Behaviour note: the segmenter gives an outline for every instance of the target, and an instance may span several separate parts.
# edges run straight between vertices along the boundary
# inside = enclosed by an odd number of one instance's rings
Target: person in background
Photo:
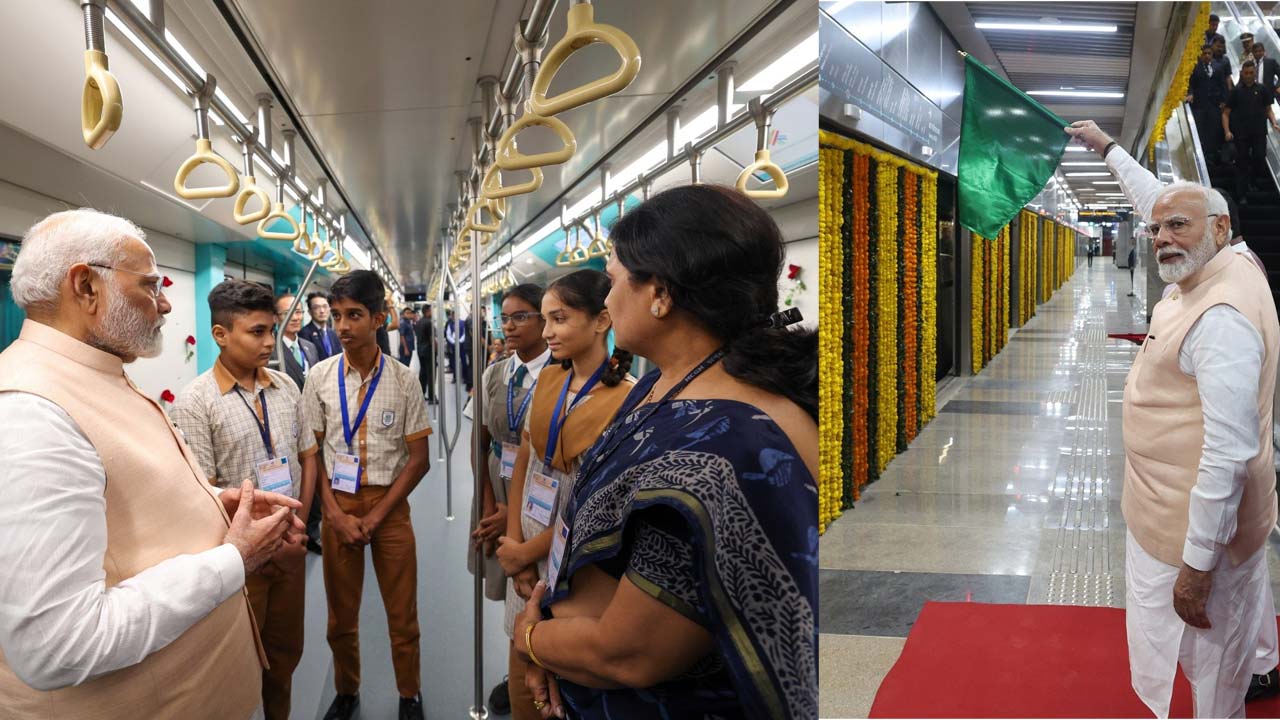
[[[329,300],[326,294],[322,292],[313,292],[308,294],[306,299],[311,321],[299,331],[299,335],[313,344],[317,348],[319,360],[327,359],[340,351],[340,343],[330,321],[330,313]]]
[[[1211,45],[1220,40],[1225,44],[1225,39],[1218,31],[1220,20],[1219,16],[1212,13],[1209,17],[1208,28],[1205,33],[1204,44]]]
[[[412,307],[405,307],[402,311],[399,326],[399,359],[405,366],[409,366],[416,349],[416,314]]]
[[[419,381],[425,390],[428,404],[437,404],[435,367],[436,359],[436,341],[432,317],[432,306],[425,305],[423,317],[416,323],[416,346],[420,362],[419,373]]]
[[[209,292],[213,339],[221,351],[212,369],[201,374],[178,395],[171,414],[208,481],[222,488],[235,488],[248,478],[260,490],[296,498],[301,502],[300,517],[306,518],[314,498],[316,467],[314,436],[303,427],[300,392],[288,375],[267,368],[276,342],[272,331],[280,304],[265,287],[250,281],[228,278]],[[267,720],[289,720],[292,676],[303,652],[305,596],[305,547],[301,542],[285,545],[270,561],[246,577],[246,586],[268,663],[262,674],[262,701]]]
[[[369,546],[387,618],[396,683],[400,696],[399,719],[422,720],[420,634],[417,612],[417,567],[416,542],[407,499],[429,468],[428,437],[431,433],[421,387],[408,368],[383,354],[376,342],[377,330],[385,325],[386,307],[383,283],[374,271],[355,270],[337,279],[330,291],[334,321],[343,352],[316,365],[303,391],[304,414],[322,452],[317,484],[323,507],[323,567],[329,612],[327,637],[332,651],[336,696],[323,718],[327,720],[349,720],[358,709],[360,676],[359,615],[364,586],[365,546]]]
[[[518,649],[525,626],[515,622],[538,581],[549,578],[548,560],[560,516],[576,486],[576,479],[583,457],[613,419],[636,381],[629,375],[632,354],[617,347],[611,356],[606,343],[613,322],[604,302],[609,292],[609,279],[603,272],[587,269],[571,273],[555,280],[542,296],[543,335],[555,361],[540,372],[514,464],[508,497],[519,498],[515,513],[508,512],[505,532],[495,553],[505,573],[513,581],[508,588],[505,628],[513,640],[509,671],[512,683],[527,679],[528,654]],[[517,719],[534,717],[545,701],[522,692],[513,698],[512,711]]]
[[[458,324],[455,320],[454,311],[451,309],[446,309],[445,333],[446,347],[447,352],[446,357],[447,373],[454,376],[454,382],[457,381],[456,363],[455,356],[457,351],[456,347],[459,335],[459,328]]]
[[[282,294],[275,299],[275,316],[276,322],[283,324],[282,341],[284,346],[285,370],[300,391],[303,387],[307,373],[320,359],[318,349],[309,341],[299,336],[302,325],[302,310],[299,306],[287,321],[285,317],[294,301],[294,296],[290,294]]]
[[[472,368],[474,364],[473,351],[474,330],[472,316],[459,321],[458,341],[460,364],[460,373],[468,396],[473,392],[474,380]]]
[[[1212,55],[1215,74],[1222,78],[1228,94],[1234,86],[1233,73],[1233,66],[1229,58],[1226,54],[1225,41],[1220,35],[1212,44]]]
[[[389,291],[386,292],[383,303],[382,317],[384,318],[381,326],[377,329],[376,338],[376,343],[383,354],[388,356],[392,356],[390,335],[392,319],[395,305],[392,297]]]
[[[171,310],[153,254],[142,231],[126,219],[85,208],[55,213],[36,223],[25,236],[10,279],[14,302],[27,313],[19,336],[0,356],[0,488],[0,679],[0,713],[6,720],[178,718],[260,718],[262,663],[244,581],[303,530],[292,514],[301,504],[293,498],[256,491],[249,482],[224,491],[210,485],[178,431],[159,404],[138,390],[123,366],[162,353],[164,318]]]
[[[485,559],[482,571],[485,581],[485,596],[490,600],[504,602],[507,596],[507,578],[494,552],[498,539],[507,529],[510,484],[522,438],[522,428],[542,369],[551,363],[552,355],[543,336],[545,322],[541,315],[543,288],[533,284],[521,284],[508,289],[503,295],[500,315],[506,346],[512,354],[487,367],[482,381],[485,415],[480,431],[481,446],[486,448],[487,462],[475,469],[483,490],[479,525],[472,527],[472,545],[468,553],[468,569],[475,574],[475,548],[481,548]],[[490,694],[490,708],[501,714],[509,713],[513,703],[520,706],[517,718],[536,717],[523,675],[513,675]]]
[[[769,213],[736,189],[693,184],[663,191],[626,213],[612,228],[613,253],[606,267],[613,285],[605,304],[616,325],[618,345],[651,360],[658,367],[635,387],[600,440],[584,456],[552,548],[548,582],[538,585],[515,625],[517,650],[533,664],[526,677],[545,716],[563,707],[584,720],[670,717],[813,718],[818,716],[817,599],[818,340],[815,330],[787,331],[798,311],[779,312],[778,281],[786,262],[782,235]]]
[[[1259,41],[1253,43],[1251,53],[1258,75],[1258,81],[1268,92],[1273,101],[1280,99],[1280,62],[1274,59],[1265,56],[1266,51],[1263,43]]]
[[[1092,266],[1092,262],[1094,255],[1094,248],[1092,243],[1090,241],[1087,248],[1087,264],[1090,269]]]
[[[1223,77],[1217,72],[1212,57],[1212,46],[1206,45],[1201,48],[1200,60],[1193,70],[1189,79],[1186,100],[1191,104],[1198,134],[1205,157],[1209,161],[1216,162],[1221,144],[1222,132],[1220,120],[1221,110],[1227,96],[1227,86]]]
[[[490,343],[486,368],[503,359],[507,356],[507,351],[505,347],[505,341],[501,338],[494,338]]]
[[[1247,205],[1247,193],[1252,189],[1255,178],[1266,172],[1266,139],[1269,125],[1280,131],[1272,109],[1273,95],[1256,81],[1256,65],[1251,59],[1242,66],[1240,84],[1232,90],[1222,111],[1221,122],[1227,141],[1234,141],[1236,149],[1235,166],[1236,187],[1235,191],[1237,203],[1242,207]]]
[[[1252,33],[1244,32],[1239,37],[1242,50],[1241,57],[1241,63],[1252,59],[1252,47],[1254,42]]]

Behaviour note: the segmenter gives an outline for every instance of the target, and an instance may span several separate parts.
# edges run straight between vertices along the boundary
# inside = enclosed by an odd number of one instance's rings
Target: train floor
[[[439,412],[447,412],[453,425],[454,386],[445,382],[446,405],[432,409],[431,465],[428,473],[409,498],[416,537],[419,623],[421,630],[422,693],[426,718],[465,718],[474,701],[474,672],[473,579],[466,566],[470,511],[473,491],[470,467],[470,422],[463,418],[460,436],[453,451],[452,508],[454,519],[448,521],[446,475],[441,456]],[[306,562],[307,582],[305,643],[303,656],[293,676],[291,717],[297,720],[321,720],[335,694],[332,656],[326,640],[327,609],[320,556],[308,554]],[[395,718],[399,710],[385,612],[368,555],[360,620],[361,681],[359,718]],[[506,674],[509,642],[503,630],[503,606],[486,599],[483,612],[484,699],[487,704],[490,691]]]
[[[976,376],[952,380],[939,389],[939,414],[862,494],[861,500],[828,528],[820,545],[820,704],[822,717],[866,717],[878,687],[902,651],[908,633],[927,600],[1124,607],[1125,526],[1119,504],[1123,481],[1121,409],[1124,380],[1138,347],[1126,340],[1108,339],[1107,333],[1146,332],[1142,268],[1138,269],[1136,295],[1131,298],[1129,273],[1103,256],[1089,269],[1082,258],[1074,276],[1020,329],[1013,331],[1006,347]],[[1280,556],[1273,542],[1268,552],[1272,583],[1280,597]]]

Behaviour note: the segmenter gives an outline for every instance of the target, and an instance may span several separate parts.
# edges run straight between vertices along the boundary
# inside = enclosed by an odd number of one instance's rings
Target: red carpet
[[[879,688],[869,716],[873,718],[1149,718],[1153,716],[1130,688],[1124,611],[1119,609],[1040,605],[1011,605],[929,602],[924,607],[910,633],[901,656]],[[1170,717],[1191,718],[1191,688],[1179,672],[1174,691]],[[1247,705],[1248,717],[1280,717],[1280,698],[1274,697]]]

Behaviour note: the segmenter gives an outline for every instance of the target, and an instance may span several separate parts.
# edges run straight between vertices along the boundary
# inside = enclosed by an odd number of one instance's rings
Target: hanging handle
[[[259,221],[266,217],[271,211],[271,198],[265,189],[256,183],[253,161],[254,157],[253,139],[247,139],[242,142],[242,152],[244,159],[244,178],[241,184],[241,190],[237,196],[233,210],[233,218],[240,224],[247,224]],[[260,209],[250,213],[245,214],[245,208],[249,201],[255,197],[259,198],[262,203]]]
[[[586,255],[593,258],[598,257],[604,257],[608,255],[610,251],[609,244],[602,234],[599,212],[594,215],[595,231],[593,235],[593,240],[586,251]]]
[[[500,167],[494,163],[487,172],[482,182],[482,198],[490,200],[497,200],[535,192],[542,186],[544,178],[540,168],[531,168],[532,180],[512,186],[503,186]],[[505,202],[503,210],[505,214]]]
[[[493,233],[498,231],[500,227],[500,222],[497,218],[491,206],[490,202],[480,198],[472,204],[467,211],[467,221],[464,227],[464,231],[474,231],[480,233]],[[480,212],[488,210],[491,219],[491,223],[483,223],[480,219]]]
[[[83,14],[86,50],[84,54],[85,78],[82,93],[81,113],[83,138],[88,147],[95,150],[101,149],[120,127],[123,107],[119,85],[113,74],[108,71],[109,62],[106,54],[103,23],[106,0],[81,0],[80,4]]]
[[[123,108],[120,88],[113,74],[108,71],[108,56],[102,51],[86,50],[84,56],[86,76],[82,92],[82,135],[87,146],[95,150],[101,149],[120,127]]]
[[[258,223],[257,232],[261,239],[291,241],[298,239],[301,234],[301,230],[296,220],[286,212],[282,202],[276,202],[271,212]],[[291,228],[288,232],[278,232],[268,229],[276,220],[285,220]],[[283,177],[278,182],[284,183]]]
[[[770,154],[767,143],[773,112],[764,110],[760,98],[753,98],[749,104],[749,110],[755,121],[757,128],[757,149],[754,162],[745,167],[738,177],[736,183],[737,189],[753,199],[773,199],[785,197],[789,188],[789,181],[783,169],[771,161]],[[771,190],[747,190],[747,183],[754,173],[764,171],[774,182],[775,188]]]
[[[561,164],[572,158],[577,148],[576,139],[568,126],[557,118],[539,116],[529,110],[523,115],[504,132],[497,145],[496,163],[499,168],[506,171],[532,169]],[[542,126],[550,129],[558,136],[562,144],[561,149],[555,151],[526,155],[519,153],[516,147],[515,136],[524,129],[534,126]]]
[[[187,199],[204,199],[230,197],[236,194],[240,187],[240,180],[236,170],[228,161],[212,150],[208,125],[208,114],[210,103],[216,89],[216,79],[210,75],[206,75],[203,85],[194,93],[193,104],[197,125],[196,149],[194,154],[181,164],[174,180],[174,189],[178,196]],[[228,178],[227,184],[221,187],[187,188],[186,182],[190,174],[202,164],[211,164],[220,168]]]
[[[632,82],[640,70],[641,59],[638,47],[628,34],[613,26],[595,23],[593,6],[589,3],[575,5],[569,9],[566,35],[549,51],[534,81],[529,106],[535,114],[547,118],[619,92]],[[614,73],[563,93],[553,98],[546,98],[552,80],[559,70],[574,52],[593,43],[609,44],[618,54],[621,64]]]

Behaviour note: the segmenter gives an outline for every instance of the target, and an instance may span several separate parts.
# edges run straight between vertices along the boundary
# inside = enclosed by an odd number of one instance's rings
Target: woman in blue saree
[[[585,456],[552,546],[546,585],[540,584],[515,626],[515,647],[532,661],[527,681],[544,717],[610,718],[813,718],[817,716],[817,489],[817,340],[812,330],[788,331],[794,312],[779,313],[777,282],[785,259],[780,231],[766,212],[732,189],[700,185],[661,192],[619,220],[610,234],[615,248],[607,269],[613,285],[607,301],[618,344],[658,366],[635,387],[604,434]]]

